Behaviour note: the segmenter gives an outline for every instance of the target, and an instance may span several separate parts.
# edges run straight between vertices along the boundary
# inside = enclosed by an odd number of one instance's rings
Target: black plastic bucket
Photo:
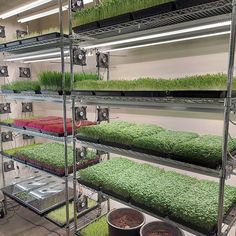
[[[120,208],[110,212],[107,216],[107,220],[109,227],[109,236],[139,236],[140,234],[140,228],[143,226],[145,222],[145,218],[144,214],[138,211],[131,208]]]
[[[147,224],[143,225],[140,231],[140,236],[158,235],[162,236],[166,235],[171,236],[182,236],[184,235],[182,231],[178,228],[168,223],[157,221],[153,222],[151,222]]]

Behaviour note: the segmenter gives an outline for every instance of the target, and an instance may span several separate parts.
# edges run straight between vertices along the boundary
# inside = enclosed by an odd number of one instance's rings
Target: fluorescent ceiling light
[[[189,28],[181,29],[182,30],[169,31],[167,32],[150,35],[142,36],[134,38],[130,38],[128,39],[108,42],[95,45],[87,46],[83,47],[84,49],[88,49],[105,47],[118,45],[123,44],[136,42],[153,39],[156,39],[164,37],[177,35],[185,33],[197,32],[198,31],[205,30],[222,27],[225,26],[229,26],[231,25],[231,21],[226,21],[224,22],[216,23],[200,26],[193,27]]]
[[[28,16],[24,17],[19,19],[18,22],[23,23],[31,21],[36,19],[43,18],[43,17],[55,14],[59,12],[59,8],[54,8],[52,9],[47,11],[43,11],[43,12]],[[66,5],[62,7],[62,11],[64,11],[68,9],[68,5]]]
[[[45,17],[51,15],[58,13],[59,13],[59,8],[53,8],[53,9],[32,15],[26,16],[19,19],[18,22],[23,23],[31,21],[37,19]],[[93,0],[84,0],[84,4],[88,4],[93,2]],[[62,11],[64,11],[68,9],[68,5],[64,5],[66,6],[63,6]]]
[[[57,52],[52,52],[39,54],[35,55],[31,55],[19,57],[11,58],[7,58],[3,61],[11,62],[12,61],[17,61],[33,59],[38,59],[42,58],[40,59],[44,58],[47,59],[48,57],[55,56],[60,56],[61,54],[61,52],[59,51]],[[67,54],[68,56],[69,52],[68,50],[63,52],[65,53],[64,54],[66,55]]]
[[[102,52],[113,52],[125,50],[141,48],[153,46],[167,44],[177,42],[179,42],[191,40],[205,38],[210,37],[223,35],[228,34],[230,34],[230,31],[227,31],[223,32],[209,34],[196,36],[183,38],[170,40],[154,43],[145,44],[133,46],[130,46],[121,48],[106,50]]]
[[[24,63],[35,63],[40,62],[53,61],[57,61],[61,60],[61,57],[56,57],[54,58],[42,59],[34,60],[24,61]],[[64,57],[64,59],[69,59],[69,57]]]
[[[0,16],[1,19],[5,19],[10,17],[32,9],[37,7],[48,3],[54,0],[38,0],[33,2],[32,2],[28,4],[22,6],[18,8],[7,12],[1,15]]]

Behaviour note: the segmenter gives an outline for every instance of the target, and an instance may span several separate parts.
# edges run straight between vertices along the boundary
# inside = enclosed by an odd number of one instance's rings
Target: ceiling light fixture
[[[45,17],[51,15],[58,13],[59,13],[59,8],[54,8],[52,9],[47,11],[43,11],[43,12],[28,16],[21,18],[17,21],[20,23],[23,23],[31,21],[37,19]],[[62,11],[64,11],[68,9],[68,5],[66,5],[62,7]]]
[[[223,32],[209,34],[196,36],[183,38],[170,40],[160,42],[145,44],[133,46],[130,46],[121,48],[106,50],[102,52],[113,52],[125,50],[141,48],[147,47],[160,45],[173,43],[176,42],[188,41],[191,40],[205,38],[210,37],[223,35],[230,34],[230,31],[227,31]]]
[[[181,34],[194,32],[211,29],[218,28],[231,25],[231,21],[224,21],[226,22],[222,22],[205,25],[188,28],[177,30],[160,33],[156,34],[143,36],[121,40],[104,43],[88,46],[82,47],[85,49],[99,48],[111,46],[114,46],[122,44],[131,43],[147,40],[162,38],[164,37],[177,35]]]
[[[13,10],[12,10],[0,15],[0,19],[5,19],[16,15],[32,9],[48,3],[54,1],[52,0],[39,0],[32,2],[28,4],[22,6]]]

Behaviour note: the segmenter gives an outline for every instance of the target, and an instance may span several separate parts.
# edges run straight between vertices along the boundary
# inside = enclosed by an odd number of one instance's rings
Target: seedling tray
[[[22,45],[31,44],[38,41],[37,37],[31,37],[33,38],[29,38],[21,40],[21,43]]]
[[[42,130],[41,130],[43,134],[45,134],[57,137],[63,137],[64,136],[64,132],[62,133],[50,132]],[[69,136],[71,133],[67,132]]]
[[[40,129],[32,128],[27,126],[25,127],[26,129],[27,130],[35,132],[41,133],[41,130]]]
[[[96,209],[99,205],[100,204],[96,204],[96,205],[90,208],[86,209],[78,214],[77,213],[77,218],[81,217],[85,215],[89,212],[90,212]],[[45,218],[56,225],[61,228],[64,228],[66,226],[66,222],[63,224],[62,224],[58,222],[52,218],[51,219],[49,215],[48,217],[48,214],[43,217]],[[73,219],[69,220],[69,223],[72,223],[74,221],[74,217]],[[70,201],[71,203],[73,199],[71,199]],[[53,210],[55,210],[59,208],[59,207],[55,209]],[[61,207],[65,206],[65,204],[62,206]],[[47,213],[53,212],[51,211]]]
[[[116,16],[102,20],[98,22],[100,27],[101,27],[101,28],[110,26],[119,24],[128,22],[132,20],[133,20],[132,14],[128,13],[126,14],[124,14]]]
[[[37,37],[38,41],[50,40],[60,38],[60,33],[58,32],[53,32],[51,33],[46,34],[38,36]],[[64,34],[64,37],[69,38],[67,37],[69,36]]]
[[[99,24],[96,20],[96,22],[93,22],[86,24],[74,27],[73,26],[73,30],[74,32],[79,34],[80,33],[87,31],[94,30],[99,28]]]
[[[176,0],[176,5],[177,9],[180,9],[187,8],[199,5],[208,3],[216,1],[219,1],[217,0]]]
[[[87,183],[89,182],[83,180],[79,178],[78,179],[78,183],[90,188],[94,190],[99,191],[101,190],[100,187],[97,186],[91,183]]]
[[[141,203],[136,202],[135,200],[131,199],[130,202],[133,206],[137,207],[144,210],[148,212],[151,212],[159,216],[164,218],[167,217],[167,214],[163,214],[165,213],[159,211],[158,209],[149,207]]]
[[[10,125],[14,128],[25,130],[26,128],[23,126],[19,126],[14,124]]]
[[[96,94],[92,91],[86,90],[74,90],[73,92],[72,90],[72,95],[76,95],[87,96],[92,96]]]
[[[58,95],[62,96],[63,95],[63,91],[61,90],[59,90],[58,93]],[[70,91],[65,91],[65,95],[69,95],[67,96],[71,95],[71,92]]]
[[[12,90],[2,90],[1,89],[2,93],[9,94],[11,94],[15,92]]]
[[[41,94],[50,95],[58,95],[58,91],[48,90],[41,90]]]
[[[13,125],[10,123],[5,123],[0,121],[0,125],[3,126],[11,127]]]
[[[6,47],[9,47],[7,48],[12,47],[13,47],[17,46],[21,44],[20,40],[16,40],[18,41],[14,41],[6,43]]]
[[[175,3],[174,2],[170,2],[168,3],[167,3],[152,7],[137,11],[132,13],[133,19],[136,20],[153,16],[165,13],[172,11],[176,9]]]
[[[116,193],[110,190],[108,190],[101,188],[101,191],[104,193],[109,195],[113,197],[121,200],[127,203],[131,202],[130,201],[130,197],[126,197]]]
[[[126,150],[130,150],[131,148],[131,146],[127,145],[114,142],[108,141],[99,140],[99,143],[105,145],[114,147],[121,148]]]
[[[190,91],[192,90],[187,91],[188,90],[184,91],[171,91],[170,96],[175,97],[183,97],[200,98],[225,98],[227,95],[227,91],[221,90],[218,91],[214,90],[210,91],[212,90],[196,90]],[[232,94],[232,96],[234,96],[236,95],[236,91],[233,91]]]
[[[6,46],[6,44],[0,44],[0,49],[4,49]]]
[[[98,140],[98,139],[90,137],[87,137],[83,135],[77,134],[76,137],[78,140],[89,142],[94,143],[99,143]]]
[[[131,150],[137,152],[143,153],[156,156],[166,158],[170,158],[170,154],[166,153],[159,152],[154,150],[141,148],[139,147],[131,146]]]
[[[117,97],[124,96],[123,92],[121,91],[95,91],[93,92],[95,96],[113,96]]]

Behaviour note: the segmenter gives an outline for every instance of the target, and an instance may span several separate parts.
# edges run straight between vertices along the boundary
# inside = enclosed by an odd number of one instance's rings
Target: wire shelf
[[[154,16],[143,19],[132,21],[125,23],[93,30],[89,30],[75,35],[73,39],[84,39],[82,38],[89,39],[87,38],[94,39],[102,39],[119,35],[131,33],[138,31],[142,31],[165,26],[176,25],[180,23],[192,21],[206,18],[214,16],[228,14],[232,12],[232,0],[221,0],[188,8],[174,11],[167,13]]]

